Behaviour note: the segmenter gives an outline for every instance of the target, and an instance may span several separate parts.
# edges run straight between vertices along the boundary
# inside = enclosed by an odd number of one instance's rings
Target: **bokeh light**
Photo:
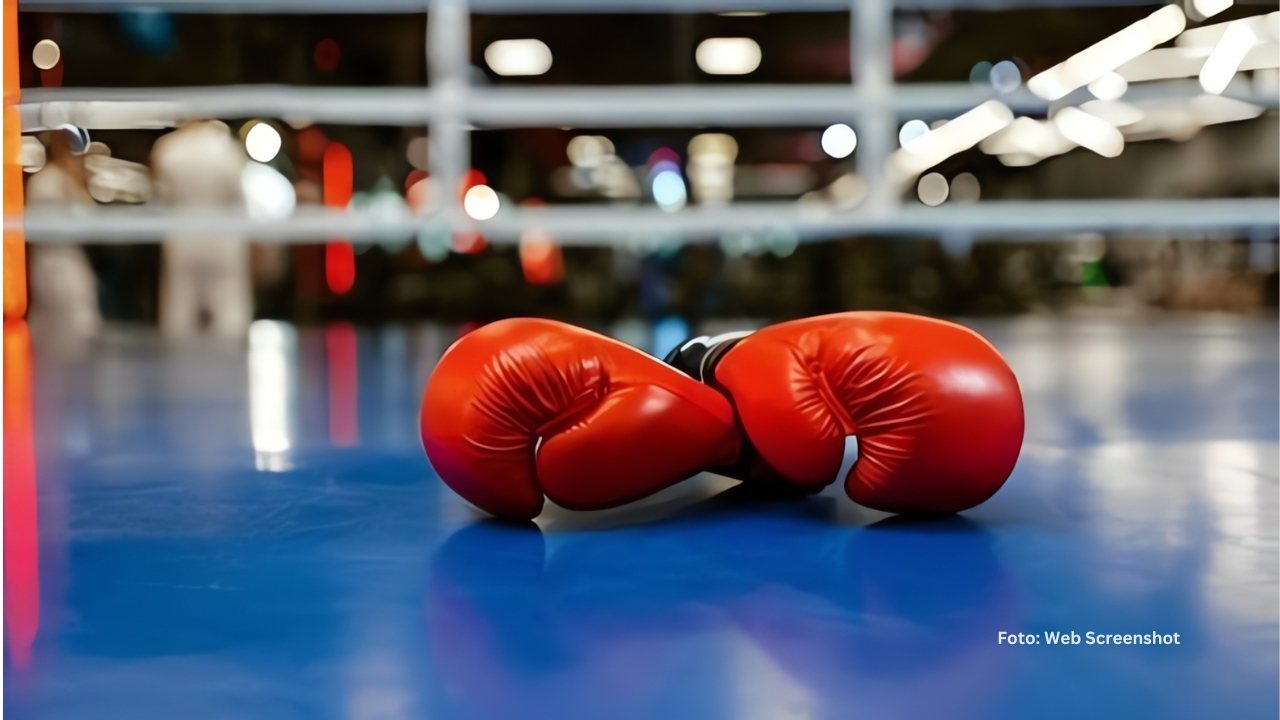
[[[865,199],[868,190],[866,181],[859,175],[852,173],[846,173],[833,181],[825,190],[827,201],[836,207],[843,209],[849,209],[855,207]]]
[[[260,162],[246,163],[241,175],[241,184],[246,203],[247,214],[254,219],[275,220],[290,217],[296,205],[295,190],[291,182],[275,169]]]
[[[519,246],[519,254],[522,272],[527,282],[532,285],[550,285],[560,282],[564,276],[563,254],[561,249],[548,232],[537,228],[530,228],[521,235]]]
[[[698,66],[705,73],[715,75],[746,75],[757,69],[762,59],[762,52],[758,43],[753,39],[744,37],[724,37],[704,39],[696,48],[695,59]]]
[[[1221,12],[1229,8],[1233,5],[1233,0],[1191,0],[1191,6],[1193,11],[1202,19],[1208,18]]]
[[[566,154],[573,166],[589,168],[598,166],[605,157],[612,156],[615,152],[614,144],[606,137],[594,135],[581,135],[571,138],[566,148]]]
[[[949,185],[945,177],[939,173],[933,172],[925,175],[920,179],[917,188],[918,199],[924,204],[931,207],[939,205],[946,201],[949,193]]]
[[[468,216],[479,221],[487,220],[495,216],[500,208],[500,200],[495,190],[487,185],[479,184],[471,187],[467,190],[463,200],[463,208]]]
[[[971,83],[977,85],[986,85],[990,83],[990,74],[992,67],[992,63],[984,60],[977,63],[971,68],[968,78]]]
[[[785,258],[793,255],[799,244],[799,236],[795,231],[788,228],[778,228],[766,233],[765,242],[770,253],[779,258]]]
[[[905,146],[917,139],[927,134],[930,130],[930,126],[922,120],[918,119],[912,119],[903,124],[900,129],[898,136],[900,146]]]
[[[419,251],[426,260],[433,262],[440,262],[447,258],[451,249],[451,238],[447,227],[429,224],[422,227],[418,233],[416,243]]]
[[[718,157],[733,160],[738,155],[738,142],[731,136],[724,133],[701,133],[692,138],[686,147],[690,157]]]
[[[673,212],[683,208],[687,201],[687,190],[683,179],[677,171],[667,169],[659,172],[653,177],[652,186],[652,192],[655,201],[662,210],[669,212]]]
[[[1053,121],[1059,132],[1065,137],[1075,143],[1105,157],[1116,157],[1124,151],[1124,135],[1113,125],[1101,118],[1074,107],[1064,107],[1054,115]]]
[[[1011,60],[1002,60],[991,67],[989,75],[991,86],[1001,93],[1009,93],[1018,88],[1022,82],[1022,75],[1019,66]]]
[[[470,255],[482,252],[487,246],[487,240],[482,234],[472,231],[459,232],[454,233],[451,240],[452,244],[452,249],[456,252],[463,255]]]
[[[157,7],[125,7],[119,13],[118,18],[131,44],[153,55],[159,55],[171,51],[176,44],[174,24],[171,13]]]
[[[1088,85],[1088,91],[1100,100],[1116,100],[1123,96],[1127,90],[1128,84],[1124,77],[1114,72],[1109,72]]]
[[[1057,100],[1163,43],[1177,36],[1186,28],[1186,16],[1178,5],[1166,5],[1143,19],[1103,39],[1029,79],[1026,84],[1030,91],[1047,100]]]
[[[833,158],[838,159],[846,158],[853,153],[857,145],[857,134],[848,124],[838,123],[830,126],[822,133],[821,144],[823,151]]]
[[[338,66],[341,56],[341,50],[339,44],[334,40],[330,38],[325,38],[316,43],[313,50],[313,62],[315,67],[323,71],[332,71]]]
[[[1081,103],[1080,109],[1105,120],[1118,128],[1128,126],[1140,122],[1146,117],[1146,113],[1137,107],[1124,102],[1111,100],[1094,100]]]
[[[326,285],[334,295],[343,295],[349,292],[354,286],[356,278],[356,263],[353,245],[346,242],[330,242],[325,245],[325,273]]]
[[[429,148],[428,138],[424,136],[413,137],[407,144],[406,149],[406,159],[411,166],[419,170],[426,170],[428,166]]]
[[[652,327],[652,338],[650,350],[655,357],[663,357],[682,343],[689,339],[692,334],[689,323],[683,318],[678,316],[668,316],[656,320]]]
[[[730,135],[723,133],[701,133],[692,138],[687,146],[688,156],[688,177],[692,193],[699,204],[724,204],[730,202],[734,195],[734,165],[739,149],[737,141]]]
[[[354,170],[352,153],[346,145],[340,142],[328,142],[324,149],[322,162],[323,182],[323,200],[325,205],[332,208],[346,208],[353,194],[354,182]]]
[[[313,125],[300,130],[295,138],[295,142],[297,150],[297,159],[302,162],[311,163],[320,162],[329,141],[325,134],[319,127]]]
[[[60,60],[61,52],[59,45],[54,41],[50,39],[41,39],[34,47],[32,51],[32,60],[35,66],[42,70],[49,70],[56,66]]]
[[[274,159],[281,149],[282,141],[280,134],[273,126],[264,122],[256,122],[250,128],[244,138],[244,145],[247,153],[254,160],[260,163],[267,163]]]
[[[967,172],[958,173],[951,181],[949,197],[953,202],[975,202],[979,200],[981,195],[980,182],[974,174]]]
[[[432,197],[433,185],[427,174],[422,171],[414,170],[406,179],[407,186],[405,195],[406,203],[411,211],[420,212],[427,207]]]
[[[1222,94],[1235,76],[1248,51],[1259,42],[1259,37],[1248,23],[1242,22],[1229,23],[1202,66],[1198,76],[1200,84],[1205,92],[1217,95]]]
[[[652,168],[657,168],[665,166],[678,169],[681,159],[680,155],[672,148],[665,146],[661,146],[651,152],[646,162]]]
[[[535,76],[544,74],[551,68],[553,60],[550,48],[540,40],[529,38],[525,39],[512,39],[495,41],[486,47],[484,54],[485,63],[497,74],[504,76]]]

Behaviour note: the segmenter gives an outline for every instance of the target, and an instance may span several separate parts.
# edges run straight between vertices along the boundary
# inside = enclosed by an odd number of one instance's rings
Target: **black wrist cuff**
[[[665,362],[685,374],[701,382],[708,383],[712,381],[715,366],[721,357],[744,338],[750,335],[753,331],[737,331],[714,336],[701,336],[690,339],[675,348],[664,358]]]

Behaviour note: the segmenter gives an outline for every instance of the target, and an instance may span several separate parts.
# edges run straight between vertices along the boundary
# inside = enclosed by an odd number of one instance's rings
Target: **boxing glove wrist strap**
[[[724,392],[732,404],[734,398],[716,382],[715,373],[718,362],[741,341],[751,335],[754,331],[736,331],[713,336],[702,336],[693,338],[676,347],[664,358],[664,362],[693,379]],[[731,465],[709,468],[713,472],[747,482],[758,488],[764,488],[790,496],[798,490],[763,462],[744,430],[739,426],[741,434],[738,459]],[[819,488],[798,488],[805,494]]]
[[[736,331],[713,336],[701,336],[693,338],[676,347],[664,358],[664,362],[685,374],[703,383],[712,384],[714,369],[720,358],[739,342],[753,333],[753,331]]]

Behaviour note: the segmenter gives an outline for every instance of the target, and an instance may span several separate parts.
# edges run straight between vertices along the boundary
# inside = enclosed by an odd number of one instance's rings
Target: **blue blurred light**
[[[420,230],[417,237],[417,246],[423,257],[429,261],[440,262],[447,258],[452,247],[450,233],[446,227],[434,225],[425,225]]]
[[[999,93],[1009,93],[1018,88],[1022,82],[1021,70],[1016,63],[1010,60],[1003,60],[993,65],[989,73],[990,83]]]
[[[658,320],[653,324],[652,331],[651,349],[652,354],[659,358],[664,357],[672,350],[691,337],[691,329],[689,324],[684,318],[677,316],[668,316]]]
[[[671,170],[664,170],[653,177],[652,190],[654,200],[662,210],[670,212],[678,210],[684,206],[687,200],[687,191],[683,180],[679,173]]]
[[[969,82],[973,84],[984,85],[990,83],[990,75],[992,68],[992,63],[984,60],[977,63],[971,68],[969,75]]]
[[[921,119],[912,119],[903,124],[899,132],[899,142],[901,146],[905,146],[909,143],[929,133],[930,129],[929,125]]]
[[[169,52],[173,48],[175,41],[172,18],[169,13],[152,8],[139,8],[120,12],[119,21],[127,36],[141,49],[152,54],[161,54]]]
[[[650,172],[650,176],[653,177],[664,172],[669,172],[680,173],[680,166],[674,161],[664,159],[658,161],[651,166]]]

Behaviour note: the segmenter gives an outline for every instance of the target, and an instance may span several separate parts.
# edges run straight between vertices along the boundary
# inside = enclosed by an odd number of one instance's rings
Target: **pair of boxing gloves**
[[[426,386],[420,418],[423,445],[434,468],[449,487],[478,508],[501,518],[529,519],[539,514],[546,498],[569,509],[601,509],[636,500],[704,470],[811,493],[839,480],[854,502],[891,513],[954,513],[982,503],[999,489],[1015,466],[1023,438],[1023,407],[1016,378],[994,347],[973,331],[953,323],[900,313],[852,312],[785,322],[755,332],[696,338],[675,349],[665,362],[608,337],[555,321],[526,318],[497,321],[463,336],[445,353]]]

